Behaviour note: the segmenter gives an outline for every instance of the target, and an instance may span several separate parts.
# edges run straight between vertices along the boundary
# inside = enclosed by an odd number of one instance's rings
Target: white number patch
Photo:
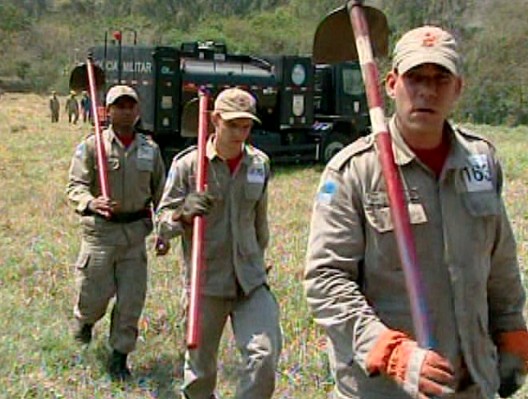
[[[492,177],[492,173],[489,160],[486,154],[476,154],[468,157],[468,164],[462,171],[463,176],[468,192],[475,192],[493,190]]]

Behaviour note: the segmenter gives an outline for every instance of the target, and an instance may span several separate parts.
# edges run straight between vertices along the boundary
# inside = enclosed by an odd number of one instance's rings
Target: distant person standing
[[[83,91],[81,101],[80,100],[82,119],[83,123],[90,122],[91,122],[91,100],[86,91]]]
[[[68,117],[68,121],[71,125],[71,123],[76,124],[79,118],[79,105],[77,100],[75,91],[71,91],[66,101],[65,108],[66,113],[67,111]]]
[[[53,90],[50,97],[49,98],[49,106],[51,118],[51,122],[56,124],[59,120],[60,104],[55,90]]]
[[[133,128],[139,113],[138,94],[128,86],[117,85],[107,92],[106,105],[112,122],[108,129],[102,132],[102,141],[106,150],[108,178],[112,198],[102,197],[96,166],[95,136],[91,135],[78,146],[71,163],[67,192],[69,203],[80,216],[82,227],[82,243],[76,266],[78,292],[74,308],[73,334],[75,339],[85,345],[91,341],[93,325],[104,316],[110,300],[115,296],[111,318],[109,344],[112,350],[107,370],[113,380],[122,381],[131,375],[126,363],[128,354],[135,349],[138,332],[138,322],[144,305],[147,288],[147,256],[145,239],[153,229],[152,212],[161,198],[165,179],[165,171],[159,147],[149,137],[139,133]]]

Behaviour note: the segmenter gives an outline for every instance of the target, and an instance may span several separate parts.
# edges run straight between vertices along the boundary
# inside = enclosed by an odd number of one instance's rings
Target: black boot
[[[86,344],[86,345],[90,343],[92,338],[92,334],[93,324],[85,324],[81,326],[78,326],[75,328],[73,333],[75,340],[82,344]]]
[[[116,350],[114,350],[111,355],[109,365],[109,373],[112,380],[122,382],[129,378],[131,375],[130,371],[126,365],[127,361],[127,354],[124,354]]]

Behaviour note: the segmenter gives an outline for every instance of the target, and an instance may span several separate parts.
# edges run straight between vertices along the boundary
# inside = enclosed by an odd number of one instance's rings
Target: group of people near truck
[[[502,197],[503,173],[492,142],[470,131],[457,127],[448,119],[463,89],[461,58],[453,35],[437,27],[423,26],[404,33],[394,48],[391,68],[384,81],[387,96],[394,102],[394,113],[388,124],[396,163],[402,182],[426,300],[428,304],[433,345],[425,348],[418,343],[387,192],[374,133],[359,139],[335,155],[323,171],[314,202],[304,273],[305,294],[316,323],[322,326],[329,339],[329,363],[335,382],[334,399],[429,398],[486,399],[512,396],[523,384],[528,362],[528,332],[524,315],[525,297],[515,239]],[[80,142],[71,161],[67,194],[71,206],[80,215],[83,235],[76,266],[77,297],[74,306],[73,337],[82,344],[91,343],[94,324],[104,316],[110,300],[115,297],[110,323],[108,372],[115,381],[124,381],[131,376],[126,357],[134,350],[147,289],[147,234],[156,231],[156,254],[161,257],[170,251],[172,238],[180,237],[186,274],[186,291],[189,283],[194,219],[201,216],[206,221],[204,258],[207,265],[203,277],[201,305],[200,345],[186,352],[181,396],[188,399],[216,399],[218,344],[229,321],[242,362],[235,399],[269,399],[273,395],[282,346],[279,307],[270,286],[263,256],[269,243],[268,194],[271,186],[269,157],[247,142],[253,125],[260,122],[254,96],[238,87],[220,91],[210,115],[214,130],[206,143],[207,191],[196,191],[198,148],[192,147],[175,156],[167,175],[158,145],[149,137],[133,129],[139,113],[139,97],[132,87],[120,85],[110,88],[105,101],[111,124],[102,133],[107,162],[109,196],[101,194],[94,135]]]
[[[91,100],[86,90],[81,93],[81,99],[77,101],[77,93],[72,90],[67,97],[64,106],[64,111],[68,118],[68,124],[77,124],[80,116],[81,116],[83,123],[92,122],[91,112]],[[53,90],[49,98],[49,107],[51,122],[55,123],[59,122],[60,108],[60,102],[56,91]]]

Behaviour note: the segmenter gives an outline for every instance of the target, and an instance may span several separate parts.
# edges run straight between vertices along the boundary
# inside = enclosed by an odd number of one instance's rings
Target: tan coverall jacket
[[[206,147],[207,167],[207,191],[215,198],[215,204],[206,218],[205,249],[205,257],[206,269],[203,295],[224,297],[237,297],[237,281],[245,295],[267,282],[264,260],[264,252],[269,240],[269,230],[267,218],[267,187],[269,176],[269,161],[266,155],[250,145],[245,145],[245,152],[238,172],[232,177],[226,164],[217,155],[210,139]],[[171,220],[174,210],[183,205],[184,197],[190,192],[195,191],[196,184],[197,152],[195,148],[191,148],[174,160],[168,178],[166,188],[158,210],[158,233],[166,239],[182,235],[184,261],[188,268],[191,262],[192,227]]]
[[[138,133],[129,148],[125,149],[119,142],[111,127],[103,132],[103,139],[107,160],[107,172],[111,198],[120,205],[119,212],[124,213],[136,212],[146,208],[157,206],[161,198],[165,180],[165,170],[159,147],[148,137]],[[95,136],[91,135],[78,146],[70,167],[70,176],[67,188],[68,199],[73,208],[81,217],[84,238],[89,241],[103,241],[117,245],[124,245],[141,241],[152,231],[152,221],[148,218],[131,223],[111,223],[100,217],[88,213],[88,205],[89,201],[101,195],[95,151]]]
[[[516,254],[516,244],[501,196],[502,172],[493,147],[489,142],[471,133],[446,126],[451,143],[451,149],[439,179],[418,160],[402,139],[392,119],[390,125],[393,141],[393,152],[403,180],[420,270],[422,276],[436,350],[452,362],[460,380],[465,373],[470,375],[469,387],[460,385],[454,398],[493,398],[499,384],[497,366],[498,354],[492,337],[498,332],[526,328],[522,312],[525,300]],[[398,254],[388,203],[387,194],[373,135],[359,139],[333,158],[325,169],[314,206],[305,273],[305,287],[307,298],[317,322],[325,328],[330,340],[330,357],[336,377],[336,396],[340,398],[382,399],[409,397],[386,376],[368,376],[365,363],[367,355],[381,333],[388,327],[414,335],[409,302]]]

